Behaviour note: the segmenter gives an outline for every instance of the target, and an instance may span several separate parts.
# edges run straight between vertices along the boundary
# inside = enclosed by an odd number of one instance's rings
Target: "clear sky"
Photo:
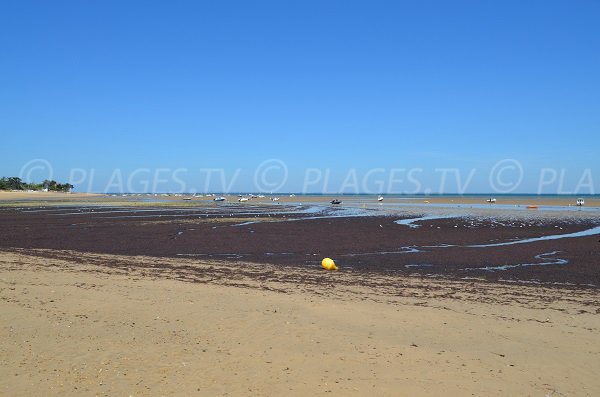
[[[381,178],[389,183],[391,169],[418,169],[419,186],[402,182],[393,191],[439,191],[441,169],[459,168],[462,183],[476,170],[465,192],[490,192],[490,171],[502,159],[515,159],[523,169],[523,181],[512,192],[535,192],[542,172],[547,194],[557,192],[563,171],[566,192],[590,175],[595,190],[600,192],[600,1],[295,1],[38,1],[5,1],[0,4],[0,134],[3,148],[0,160],[0,175],[23,175],[43,180],[43,170],[22,171],[30,160],[43,159],[51,165],[54,180],[80,179],[78,190],[104,191],[118,169],[123,179],[152,174],[168,180],[155,186],[160,191],[180,189],[183,178],[186,191],[205,190],[205,168],[222,169],[231,190],[256,190],[256,169],[266,160],[277,159],[285,164],[288,176],[280,191],[301,191],[307,180],[321,172],[323,177],[306,191],[337,190],[356,175],[359,181],[373,168],[366,185]],[[277,185],[276,169],[257,187]],[[507,184],[514,167],[498,179]],[[220,176],[215,173],[208,190],[220,190],[213,182]],[[332,175],[323,189],[327,169]],[[174,169],[186,169],[173,178]],[[148,190],[139,183],[134,190]],[[365,190],[389,190],[380,186]],[[457,190],[447,185],[444,192]]]

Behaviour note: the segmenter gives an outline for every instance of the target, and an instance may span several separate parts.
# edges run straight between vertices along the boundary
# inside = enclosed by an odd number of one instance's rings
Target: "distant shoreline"
[[[95,197],[102,196],[102,194],[90,193],[73,193],[53,191],[44,192],[42,191],[14,191],[0,191],[0,201],[6,201],[24,199],[71,199],[87,197]]]
[[[344,195],[326,194],[264,194],[263,197],[252,197],[248,203],[261,204],[273,203],[271,199],[277,197],[277,203],[295,204],[303,204],[311,203],[320,204],[327,204],[334,199],[342,200],[342,205],[365,207],[397,205],[440,206],[469,206],[504,209],[508,206],[517,208],[531,206],[577,208],[576,203],[578,197],[584,198],[585,203],[584,207],[593,208],[600,207],[600,196],[534,195],[486,195],[482,194],[462,195],[382,195],[383,201],[377,202],[378,195],[368,194],[361,195],[353,194]],[[161,193],[80,193],[0,191],[0,203],[21,202],[34,203],[38,201],[49,201],[74,205],[79,203],[87,205],[91,199],[99,204],[139,205],[143,204],[164,205],[180,205],[184,206],[212,204],[215,197],[222,194]],[[239,195],[249,197],[247,193],[231,193],[223,195],[226,199],[226,204],[238,203]],[[488,203],[487,199],[492,197],[496,199],[496,203]]]

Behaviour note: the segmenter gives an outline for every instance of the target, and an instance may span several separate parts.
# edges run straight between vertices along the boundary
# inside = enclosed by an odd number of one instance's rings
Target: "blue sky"
[[[1,175],[28,175],[32,179],[43,179],[45,171],[22,172],[29,160],[44,159],[52,166],[52,176],[57,180],[81,179],[78,190],[102,191],[121,174],[123,179],[165,172],[168,180],[155,186],[162,191],[182,188],[172,176],[177,168],[187,191],[201,191],[206,185],[203,169],[221,168],[232,190],[256,190],[256,169],[267,159],[280,159],[287,169],[287,178],[279,190],[302,191],[309,168],[331,173],[327,188],[322,180],[307,189],[337,191],[356,174],[359,180],[372,169],[383,169],[376,178],[389,182],[391,169],[418,169],[419,186],[400,182],[392,191],[439,191],[441,169],[457,168],[463,181],[475,170],[465,192],[491,192],[489,173],[501,159],[516,159],[523,168],[523,179],[513,192],[535,192],[544,173],[544,193],[559,192],[562,172],[566,192],[573,189],[589,171],[595,189],[600,191],[600,4],[596,1],[499,1],[359,2],[342,1],[112,2],[18,2],[0,4],[0,131],[4,148],[0,161]],[[267,178],[275,187],[279,178],[274,170]],[[444,187],[445,193],[458,190],[450,185]],[[142,180],[134,190],[144,190]],[[211,182],[208,190],[220,190]]]

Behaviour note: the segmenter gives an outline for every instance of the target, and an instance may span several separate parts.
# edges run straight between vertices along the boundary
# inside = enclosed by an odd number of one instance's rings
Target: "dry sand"
[[[597,290],[574,290],[437,279],[372,277],[343,271],[330,273],[308,269],[286,270],[266,265],[239,264],[235,271],[229,263],[143,257],[132,257],[35,250],[0,251],[0,396],[132,395],[271,396],[337,395],[342,396],[600,396],[600,337],[599,298]]]
[[[0,202],[4,201],[19,200],[48,201],[64,201],[68,202],[74,200],[94,198],[102,197],[104,195],[89,193],[69,193],[61,192],[21,191],[0,191]]]

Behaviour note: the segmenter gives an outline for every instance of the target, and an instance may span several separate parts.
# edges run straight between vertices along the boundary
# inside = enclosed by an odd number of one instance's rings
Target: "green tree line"
[[[74,186],[68,183],[61,184],[53,180],[45,180],[41,183],[28,183],[24,182],[18,177],[2,177],[0,180],[0,190],[40,190],[47,189],[48,191],[67,192],[72,190]]]

